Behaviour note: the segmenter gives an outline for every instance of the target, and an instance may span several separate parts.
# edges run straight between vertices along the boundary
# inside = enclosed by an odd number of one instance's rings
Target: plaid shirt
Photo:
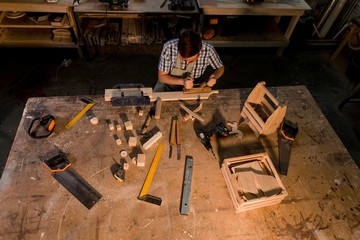
[[[200,50],[198,59],[196,60],[192,74],[193,78],[199,78],[205,72],[206,68],[210,65],[214,69],[221,68],[223,64],[220,58],[212,45],[211,46],[208,42],[202,41],[202,49]],[[175,67],[178,54],[178,39],[174,39],[165,43],[163,47],[158,66],[158,69],[161,71],[170,73],[173,68]],[[181,69],[186,69],[186,61],[181,59]]]

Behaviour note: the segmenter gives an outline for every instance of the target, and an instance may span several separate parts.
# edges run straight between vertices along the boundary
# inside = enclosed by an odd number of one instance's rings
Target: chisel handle
[[[181,143],[181,136],[180,125],[180,121],[178,120],[176,120],[176,141],[179,146]]]
[[[173,145],[175,144],[176,138],[176,121],[173,117],[172,119],[171,126],[170,140],[170,144]]]

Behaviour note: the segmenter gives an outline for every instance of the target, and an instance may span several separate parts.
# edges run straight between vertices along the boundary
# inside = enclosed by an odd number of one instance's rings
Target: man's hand
[[[216,84],[217,80],[218,79],[216,79],[214,74],[212,74],[209,78],[209,80],[207,82],[207,86],[212,87]]]
[[[183,84],[186,90],[187,89],[191,89],[193,86],[193,79],[190,77],[186,77],[188,78],[184,78],[184,80]]]

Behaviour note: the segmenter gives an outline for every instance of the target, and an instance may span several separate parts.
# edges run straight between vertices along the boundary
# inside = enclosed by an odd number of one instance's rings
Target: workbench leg
[[[300,18],[300,16],[293,16],[291,19],[289,24],[286,30],[284,35],[287,40],[289,41],[294,30],[298,21]],[[284,48],[279,48],[276,55],[281,56],[284,50]]]

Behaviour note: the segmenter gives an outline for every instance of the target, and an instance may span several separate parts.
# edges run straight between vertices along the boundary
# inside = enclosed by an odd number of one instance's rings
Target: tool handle
[[[180,121],[178,120],[176,120],[176,141],[179,146],[181,143],[181,134],[180,125]]]
[[[158,118],[159,120],[161,115],[162,101],[160,97],[159,96],[156,101],[156,105],[155,110],[154,118],[158,120]]]
[[[147,129],[149,126],[152,118],[149,114],[146,119],[145,123],[142,128],[141,134],[145,134],[147,131]]]
[[[199,87],[206,87],[207,86],[207,82],[205,81],[201,83],[200,82]]]
[[[176,138],[176,121],[173,117],[172,119],[171,126],[170,140],[170,144],[173,145],[175,144]]]

